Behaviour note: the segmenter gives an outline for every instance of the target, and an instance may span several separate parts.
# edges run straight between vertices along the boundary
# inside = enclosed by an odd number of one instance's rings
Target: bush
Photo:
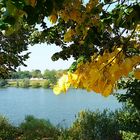
[[[50,88],[50,82],[47,80],[45,80],[42,85],[43,88]]]
[[[3,87],[5,87],[7,84],[8,86],[8,84],[7,80],[3,79],[0,79],[0,88]]]
[[[0,139],[5,140],[15,140],[20,134],[21,136],[21,133],[19,129],[13,126],[9,123],[7,119],[1,116],[0,117]]]
[[[41,84],[39,82],[35,81],[36,82],[32,82],[31,87],[36,88],[40,88],[41,86]]]
[[[28,88],[30,86],[30,82],[29,79],[24,79],[20,82],[19,86],[23,88]]]
[[[121,131],[122,137],[123,140],[140,140],[140,134],[134,133],[127,131],[129,132],[123,131]]]
[[[50,122],[43,119],[37,119],[32,116],[28,116],[25,118],[25,122],[20,125],[20,127],[23,133],[22,140],[42,140],[43,138],[47,138],[45,139],[49,138],[56,139],[57,135],[58,135],[58,131]]]
[[[140,126],[140,118],[139,113],[135,113],[131,110],[127,108],[123,108],[123,109],[113,112],[106,110],[102,112],[96,111],[97,112],[86,111],[82,111],[80,112],[70,128],[59,128],[54,126],[48,121],[47,120],[34,118],[33,116],[27,116],[24,121],[19,127],[15,127],[10,124],[9,123],[6,118],[0,117],[0,139],[5,140],[15,140],[20,137],[20,140],[41,140],[45,139],[64,140],[139,140],[140,138],[140,134],[139,130]]]
[[[96,111],[98,112],[83,111],[79,113],[77,118],[75,122],[73,124],[69,129],[67,133],[62,136],[60,136],[61,138],[64,137],[68,140],[119,140],[120,138],[119,129],[115,114],[106,110],[102,112]]]
[[[17,79],[15,87],[17,87],[18,89],[19,85],[19,81]]]

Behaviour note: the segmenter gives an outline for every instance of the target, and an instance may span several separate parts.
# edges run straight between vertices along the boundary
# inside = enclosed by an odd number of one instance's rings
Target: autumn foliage
[[[28,43],[24,42],[25,46],[29,44],[45,43],[50,44],[54,44],[61,47],[61,51],[54,54],[51,58],[55,61],[60,58],[66,60],[72,56],[75,60],[67,74],[64,74],[60,79],[57,84],[54,88],[54,92],[58,93],[62,92],[66,92],[69,87],[83,88],[89,91],[93,91],[100,93],[104,96],[110,95],[117,86],[117,81],[122,77],[127,77],[130,71],[134,71],[134,75],[138,80],[140,76],[139,64],[140,60],[140,12],[140,3],[136,0],[126,0],[122,1],[116,0],[105,0],[101,1],[97,0],[91,0],[84,2],[81,0],[59,0],[61,1],[53,0],[23,0],[17,1],[11,0],[1,1],[1,20],[0,29],[4,36],[10,36],[15,33],[20,31],[21,28],[26,29],[30,33],[27,37]],[[52,27],[47,27],[47,23],[46,16],[51,23],[52,23]],[[39,24],[41,28],[41,31],[35,28],[35,24]],[[22,63],[25,59],[21,59],[20,63],[16,67]],[[16,53],[19,50],[15,50]]]

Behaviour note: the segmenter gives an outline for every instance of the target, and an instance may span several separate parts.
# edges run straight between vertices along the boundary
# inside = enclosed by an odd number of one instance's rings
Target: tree
[[[57,72],[54,70],[50,70],[46,69],[44,72],[43,77],[48,80],[51,84],[56,84],[57,80],[56,76]]]
[[[125,94],[115,94],[119,102],[123,103],[123,110],[119,112],[119,120],[118,118],[121,128],[121,132],[120,130],[123,139],[140,139],[140,130],[139,132],[140,124],[140,106],[139,102],[140,98],[140,81],[136,79],[132,76],[130,76],[132,77],[126,80],[122,79],[119,82],[119,88],[127,90]],[[125,125],[125,127],[121,127]]]
[[[36,69],[37,70],[33,70],[31,73],[33,78],[42,78],[42,75],[40,70]]]
[[[29,88],[30,87],[30,83],[29,79],[23,79],[20,84],[21,85],[17,85],[23,88]]]
[[[10,78],[13,79],[23,79],[27,78],[30,79],[32,77],[31,72],[27,71],[20,71],[16,72],[12,72]]]
[[[8,86],[8,84],[7,80],[1,79],[0,80],[0,88],[5,87],[7,84]]]
[[[127,89],[126,94],[120,94],[122,95],[117,94],[117,97],[119,101],[125,103],[129,106],[134,107],[139,111],[140,111],[140,106],[139,102],[140,96],[140,81],[134,78],[134,77],[132,78],[131,78],[127,80],[120,80],[118,84],[120,89]]]
[[[8,72],[15,71],[15,69],[20,65],[22,65],[27,66],[24,63],[24,62],[28,57],[29,59],[29,53],[23,54],[22,52],[27,50],[29,48],[27,47],[28,41],[28,37],[29,33],[25,30],[21,29],[21,30],[9,36],[4,36],[1,31],[0,34],[0,65],[0,77],[2,78],[9,77]]]
[[[43,88],[50,88],[51,86],[51,84],[49,80],[45,80],[42,85]]]
[[[5,36],[9,36],[17,32],[23,27],[27,26],[32,33],[30,37],[28,36],[31,44],[41,43],[45,42],[49,44],[55,44],[61,47],[62,51],[55,53],[52,57],[53,60],[57,60],[60,58],[65,60],[73,56],[75,60],[68,73],[63,76],[59,81],[57,86],[55,86],[54,91],[58,93],[63,91],[65,92],[70,86],[84,88],[90,91],[92,90],[106,96],[110,95],[116,86],[116,82],[123,76],[128,76],[128,73],[134,69],[135,69],[135,76],[140,78],[140,70],[136,68],[140,61],[139,51],[140,47],[140,3],[136,0],[105,0],[101,1],[95,0],[90,0],[86,3],[84,3],[80,0],[39,0],[22,0],[18,1],[10,0],[3,0],[1,3],[1,22],[0,27]],[[45,17],[49,17],[50,21],[55,24],[51,27],[47,27]],[[43,30],[35,30],[36,23],[40,24]]]

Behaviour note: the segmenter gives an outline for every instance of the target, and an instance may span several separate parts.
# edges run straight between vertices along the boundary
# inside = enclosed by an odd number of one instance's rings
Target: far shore
[[[8,81],[8,86],[11,87],[15,87],[30,88],[28,87],[37,88],[42,88],[40,87],[45,88],[52,88],[54,84],[50,83],[47,79],[39,78],[33,78],[29,79],[10,79],[6,80]]]

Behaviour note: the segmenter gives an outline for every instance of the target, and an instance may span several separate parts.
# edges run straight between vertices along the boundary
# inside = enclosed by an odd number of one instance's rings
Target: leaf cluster
[[[0,46],[0,76],[1,78],[5,78],[8,77],[10,71],[14,71],[19,65],[25,65],[24,62],[25,60],[29,58],[29,53],[24,53],[26,54],[21,53],[24,51],[27,51],[28,47],[27,48],[28,43],[28,39],[29,33],[25,30],[24,29],[19,31],[18,32],[13,34],[9,36],[4,36],[0,31],[0,41],[1,39]]]
[[[118,99],[121,103],[122,102],[129,104],[131,106],[133,106],[140,111],[140,106],[139,102],[140,98],[140,91],[139,93],[140,89],[140,81],[136,79],[127,79],[129,80],[122,81],[118,84],[125,89],[127,89],[127,90],[126,94],[117,95],[118,97]]]

